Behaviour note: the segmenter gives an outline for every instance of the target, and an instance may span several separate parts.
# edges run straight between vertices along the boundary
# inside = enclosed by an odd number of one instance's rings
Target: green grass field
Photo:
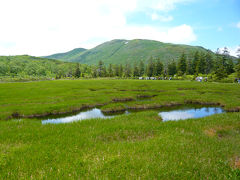
[[[40,120],[34,119],[8,119],[14,115],[22,116],[41,115],[52,113],[69,112],[89,106],[98,105],[104,110],[112,110],[124,108],[152,108],[160,106],[169,106],[191,102],[206,104],[211,103],[218,103],[228,110],[240,110],[240,84],[203,83],[184,81],[151,81],[129,80],[68,80],[14,83],[0,83],[0,179],[114,179],[230,179],[240,179],[240,112],[230,112],[197,119],[192,119],[180,121],[162,122],[157,112],[150,109],[142,112],[125,115],[121,115],[111,119],[94,119],[65,124],[52,124],[42,125]],[[138,96],[152,96],[151,101],[147,100],[136,101]]]

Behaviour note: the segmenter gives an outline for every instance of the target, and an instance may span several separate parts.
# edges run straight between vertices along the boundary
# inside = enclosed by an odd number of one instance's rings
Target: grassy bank
[[[108,105],[108,109],[111,109],[111,103],[114,108],[118,108],[115,103],[124,103],[129,107],[135,108],[136,107],[142,108],[142,107],[166,105],[178,103],[193,102],[219,103],[224,106],[225,109],[239,109],[240,93],[238,84],[205,83],[182,81],[151,81],[129,80],[61,80],[57,81],[28,82],[22,83],[0,83],[0,119],[7,119],[12,116],[18,116],[45,115],[45,114],[69,112],[96,105]],[[135,101],[138,97],[144,95],[153,96],[150,101]]]
[[[20,115],[29,115],[70,111],[86,106],[101,104],[103,110],[164,105],[170,105],[175,103],[196,102],[207,103],[212,102],[221,104],[227,109],[234,109],[239,107],[240,93],[238,84],[205,83],[178,81],[149,81],[127,80],[70,80],[66,81],[49,81],[22,83],[4,83],[0,85],[0,179],[53,179],[57,177],[73,179],[89,178],[112,179],[135,179],[139,178],[148,179],[160,178],[165,179],[240,179],[240,113],[225,113],[203,118],[172,122],[162,122],[156,111],[147,111],[125,115],[121,115],[111,119],[99,119],[87,120],[66,124],[50,124],[42,125],[40,121],[36,119],[4,120],[16,113]]]

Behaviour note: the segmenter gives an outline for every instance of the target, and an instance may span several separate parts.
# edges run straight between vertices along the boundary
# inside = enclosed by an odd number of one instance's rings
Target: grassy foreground
[[[147,111],[118,116],[112,119],[97,119],[65,124],[51,125],[53,124],[42,125],[39,120],[30,119],[12,120],[5,120],[14,113],[23,115],[42,114],[49,112],[57,112],[68,111],[79,108],[83,105],[105,104],[102,109],[125,107],[137,107],[181,103],[188,101],[207,102],[217,102],[224,105],[226,109],[236,108],[240,106],[240,86],[236,84],[204,83],[176,81],[151,81],[117,80],[83,80],[79,81],[51,81],[20,83],[0,83],[0,179],[41,179],[45,178],[56,179],[57,177],[73,179],[89,178],[108,179],[139,178],[152,179],[240,179],[240,113],[225,113],[199,119],[193,119],[175,122],[162,122],[156,111]],[[135,101],[137,96],[156,95],[150,100]],[[120,99],[134,99],[128,102],[112,102],[113,99],[122,100]]]

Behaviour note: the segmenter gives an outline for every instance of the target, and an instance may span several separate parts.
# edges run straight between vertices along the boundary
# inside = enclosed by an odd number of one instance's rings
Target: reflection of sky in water
[[[199,118],[212,115],[217,113],[221,113],[224,112],[221,108],[209,107],[207,108],[195,108],[180,110],[175,110],[167,112],[161,112],[158,114],[162,117],[163,121],[177,120],[181,120],[193,118]],[[104,115],[101,111],[100,109],[94,108],[94,109],[84,112],[80,112],[79,114],[65,117],[59,118],[53,118],[45,120],[42,121],[42,124],[45,124],[52,123],[50,124],[67,123],[88,119],[99,118],[108,118],[115,117],[112,115]],[[125,114],[129,114],[128,110],[127,112],[126,110]]]
[[[163,121],[180,120],[188,119],[193,118],[199,118],[212,115],[214,114],[223,113],[224,111],[220,108],[213,107],[209,107],[207,108],[192,109],[182,110],[178,110],[167,112],[161,112],[158,114],[162,117]]]
[[[71,122],[76,121],[87,119],[100,118],[110,118],[114,116],[106,116],[102,113],[100,109],[95,108],[95,109],[90,110],[85,112],[82,112],[76,115],[67,117],[60,118],[54,119],[50,119],[44,120],[43,119],[42,124],[52,123],[53,124],[63,123],[67,123]]]

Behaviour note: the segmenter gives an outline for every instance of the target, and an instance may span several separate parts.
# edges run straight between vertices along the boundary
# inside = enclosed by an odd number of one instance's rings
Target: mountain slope
[[[59,53],[48,56],[44,56],[44,58],[52,59],[56,59],[60,60],[67,61],[71,62],[72,60],[70,59],[74,59],[80,56],[81,54],[82,53],[88,49],[81,48],[77,48],[75,49],[74,49],[70,51],[63,53]]]
[[[154,58],[160,58],[164,62],[169,60],[176,59],[184,52],[187,56],[192,57],[195,51],[203,52],[207,52],[207,49],[197,46],[181,45],[168,43],[164,43],[156,41],[150,40],[143,40],[138,39],[134,40],[113,40],[102,44],[92,49],[84,51],[80,53],[73,56],[69,55],[63,58],[61,57],[57,59],[68,61],[79,62],[85,64],[97,64],[101,60],[106,64],[123,64],[128,63],[132,64],[141,60],[145,62],[152,56]]]

